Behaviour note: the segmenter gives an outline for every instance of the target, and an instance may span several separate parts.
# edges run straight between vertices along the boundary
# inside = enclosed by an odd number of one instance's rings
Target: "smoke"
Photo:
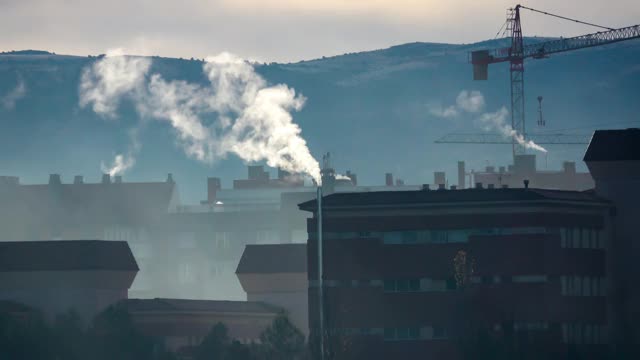
[[[514,139],[517,143],[526,148],[547,153],[546,149],[530,140],[525,140],[522,134],[518,134],[516,130],[511,127],[511,125],[507,124],[506,120],[509,114],[508,109],[504,106],[496,112],[492,113],[484,113],[477,119],[483,127],[485,131],[497,131],[505,137]]]
[[[11,110],[15,108],[15,103],[26,95],[27,88],[25,83],[22,77],[18,77],[18,80],[16,85],[13,89],[0,99],[0,102],[5,110]]]
[[[305,173],[320,183],[320,168],[318,162],[312,157],[298,125],[293,122],[292,111],[300,111],[306,99],[284,84],[269,86],[247,61],[228,53],[206,58],[203,69],[208,81],[207,87],[178,80],[167,81],[159,74],[148,75],[151,62],[141,62],[139,58],[121,56],[108,56],[85,69],[80,87],[80,105],[84,107],[90,104],[96,113],[107,116],[113,116],[121,99],[127,97],[133,100],[141,117],[155,119],[170,124],[175,132],[177,142],[188,156],[209,164],[230,154],[234,154],[247,162],[266,161],[269,166],[281,168],[291,173]],[[127,162],[123,156],[121,164],[133,164],[134,160]]]
[[[456,106],[443,107],[441,104],[429,103],[427,106],[429,113],[437,117],[444,118],[454,118],[458,116],[459,112]]]
[[[102,172],[111,175],[109,176],[121,175],[134,166],[136,161],[134,156],[141,150],[141,145],[138,138],[139,129],[135,128],[129,131],[130,144],[127,152],[123,154],[116,154],[111,164],[112,165],[107,165],[102,161],[100,167]]]
[[[114,117],[121,98],[125,95],[134,91],[141,92],[145,79],[145,75],[149,70],[151,62],[148,58],[139,57],[123,56],[123,49],[115,49],[107,52],[106,56],[102,59],[85,68],[82,73],[80,83],[80,97],[79,101],[81,108],[91,104],[94,112],[103,116],[110,117]]]
[[[524,139],[524,135],[520,134],[508,124],[506,120],[509,114],[508,110],[504,106],[495,113],[482,113],[477,120],[484,131],[496,131],[506,138],[512,138],[519,144],[526,148],[543,152],[548,152],[545,148],[534,143],[533,141]],[[431,114],[443,118],[454,118],[463,113],[475,114],[481,112],[485,107],[486,103],[483,94],[479,91],[474,90],[470,91],[466,90],[462,90],[456,98],[456,104],[448,107],[429,105],[429,110]]]
[[[347,180],[351,181],[351,178],[345,175],[340,174],[336,174],[335,177],[336,180]]]
[[[456,104],[458,108],[464,111],[471,113],[476,113],[482,111],[485,105],[484,97],[480,91],[472,91],[463,90],[459,94],[456,100]]]
[[[433,115],[442,118],[456,118],[462,113],[476,113],[482,111],[485,105],[485,101],[481,92],[473,90],[472,91],[462,90],[458,95],[456,99],[456,104],[446,107],[440,104],[431,103],[427,105],[429,112]]]

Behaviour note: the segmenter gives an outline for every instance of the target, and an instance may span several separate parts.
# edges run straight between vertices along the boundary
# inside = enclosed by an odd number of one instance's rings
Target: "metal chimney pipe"
[[[320,360],[324,360],[324,356],[325,352],[324,347],[324,319],[323,274],[323,246],[322,213],[322,186],[317,186],[317,202],[318,206],[317,213],[318,225],[317,223],[318,255],[318,285],[319,307],[319,324],[320,346]]]

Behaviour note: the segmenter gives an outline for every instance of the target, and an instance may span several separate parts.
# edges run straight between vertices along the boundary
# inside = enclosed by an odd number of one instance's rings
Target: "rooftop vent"
[[[172,178],[172,173],[168,173],[166,181],[168,183],[172,183],[170,184],[174,183],[173,176]]]
[[[480,182],[476,182],[475,187],[477,189],[481,189],[483,188],[483,184]]]
[[[49,177],[49,185],[60,185],[61,183],[61,176],[58,174],[50,174]]]
[[[488,184],[488,189],[494,189],[495,187],[495,185],[493,184]]]
[[[501,187],[504,189],[508,189],[509,187],[509,185],[507,184],[503,184]]]
[[[455,185],[451,185],[450,188],[452,190],[457,190],[457,186]]]
[[[115,183],[122,183],[122,176],[118,175],[119,176],[115,176],[114,179]]]
[[[102,184],[110,184],[111,182],[111,176],[108,174],[103,174],[102,177]]]
[[[428,184],[423,184],[422,186],[422,190],[425,191],[429,191],[430,189],[430,185]]]
[[[527,179],[524,180],[524,185],[525,189],[528,189],[529,187],[529,180]]]
[[[74,177],[74,184],[82,184],[84,183],[83,176],[81,175],[77,175],[75,176]]]
[[[443,183],[439,184],[438,185],[438,190],[444,190],[446,189],[445,184],[441,184]]]

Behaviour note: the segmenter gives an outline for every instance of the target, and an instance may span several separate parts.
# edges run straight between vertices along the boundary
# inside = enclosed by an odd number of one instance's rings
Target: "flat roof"
[[[156,298],[152,299],[126,299],[121,302],[126,307],[128,311],[137,313],[146,312],[204,312],[227,313],[245,313],[268,314],[276,314],[283,310],[279,308],[262,302],[247,301],[200,300],[161,298]]]
[[[390,191],[355,193],[335,193],[323,197],[323,207],[373,206],[396,205],[408,205],[463,204],[476,204],[500,202],[509,202],[520,203],[532,201],[554,201],[591,204],[610,204],[607,200],[597,196],[592,192],[571,191],[525,188],[474,189],[450,190]],[[299,204],[299,208],[308,211],[315,211],[317,206],[317,199]]]

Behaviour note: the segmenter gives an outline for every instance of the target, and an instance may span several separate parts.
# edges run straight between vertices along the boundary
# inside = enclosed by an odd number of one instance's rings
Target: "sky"
[[[61,54],[87,55],[104,53],[108,49],[123,48],[130,54],[201,58],[227,50],[251,60],[287,62],[382,48],[409,42],[469,43],[493,38],[504,22],[507,8],[516,4],[513,0],[231,0],[0,0],[0,28],[3,33],[0,50],[5,51],[27,49],[49,50]],[[530,0],[522,5],[611,27],[634,25],[640,21],[640,3],[636,0]],[[523,30],[526,36],[573,36],[598,30],[526,11],[523,15]]]

